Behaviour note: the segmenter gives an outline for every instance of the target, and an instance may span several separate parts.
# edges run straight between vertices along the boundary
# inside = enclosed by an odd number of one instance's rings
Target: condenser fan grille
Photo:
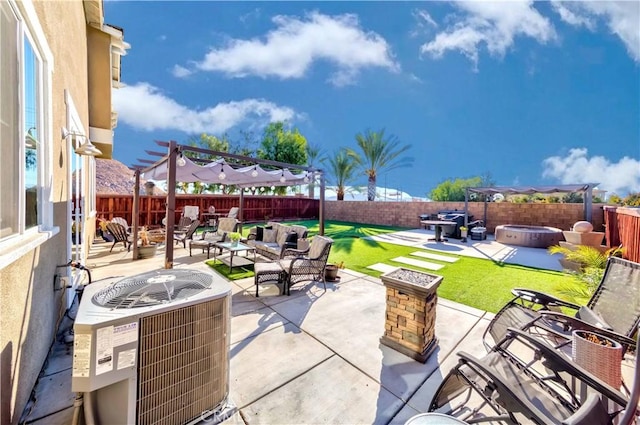
[[[145,273],[123,279],[98,292],[93,296],[92,301],[99,306],[118,309],[145,307],[169,303],[175,300],[184,299],[197,294],[211,286],[213,282],[212,276],[206,273],[192,270],[159,270]]]

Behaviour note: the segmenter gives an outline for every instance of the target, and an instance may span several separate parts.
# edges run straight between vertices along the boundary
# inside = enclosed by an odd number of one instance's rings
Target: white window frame
[[[27,253],[40,246],[59,232],[59,227],[54,226],[53,215],[53,187],[52,146],[53,134],[52,127],[53,117],[52,94],[52,76],[54,68],[53,54],[50,49],[33,4],[32,0],[24,0],[18,3],[13,0],[7,0],[17,18],[19,35],[19,63],[24,63],[24,39],[28,39],[40,61],[39,80],[38,106],[40,110],[38,139],[40,143],[38,150],[38,202],[39,224],[33,228],[25,229],[24,211],[25,207],[24,178],[24,168],[21,168],[19,182],[19,225],[18,232],[0,241],[0,269],[5,267]],[[25,103],[24,84],[24,73],[22,68],[19,73],[20,83],[19,108],[23,108]],[[19,134],[19,140],[24,140],[25,135],[24,124],[24,113],[21,109],[19,122],[21,127]],[[24,158],[24,149],[22,145],[21,154]]]

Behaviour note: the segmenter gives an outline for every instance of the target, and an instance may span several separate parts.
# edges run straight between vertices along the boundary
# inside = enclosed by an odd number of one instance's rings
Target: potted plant
[[[72,240],[74,244],[81,244],[82,242],[82,226],[81,222],[72,221],[71,230],[72,235]]]
[[[467,240],[468,232],[468,228],[465,226],[461,226],[460,229],[462,242],[466,242]]]
[[[157,250],[157,246],[155,243],[151,243],[149,239],[149,235],[146,227],[142,227],[144,228],[139,232],[139,236],[141,244],[138,248],[138,258],[140,259],[151,258],[155,256]]]
[[[338,276],[338,273],[339,269],[343,269],[344,267],[344,262],[340,261],[342,262],[335,264],[326,264],[325,269],[325,280],[329,282],[333,282],[339,280],[341,276]]]
[[[241,238],[241,234],[238,232],[230,232],[228,235],[232,245],[235,246],[237,246]]]

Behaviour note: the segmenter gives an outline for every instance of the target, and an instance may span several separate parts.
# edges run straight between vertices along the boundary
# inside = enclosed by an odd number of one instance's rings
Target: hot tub
[[[495,228],[495,241],[502,243],[512,245],[540,248],[546,248],[553,245],[557,245],[563,238],[562,230],[554,227],[538,226],[512,225],[500,225]]]

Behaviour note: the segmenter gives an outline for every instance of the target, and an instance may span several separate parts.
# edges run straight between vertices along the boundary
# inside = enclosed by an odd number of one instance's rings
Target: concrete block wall
[[[424,214],[432,214],[442,210],[455,210],[464,211],[464,202],[395,202],[341,201],[325,201],[325,218],[330,220],[416,228],[420,227],[419,215]],[[496,226],[503,224],[512,224],[546,226],[556,227],[568,231],[574,223],[584,219],[583,204],[546,204],[530,203],[522,204],[503,202],[487,204],[487,221],[486,226],[489,233],[493,233]],[[596,231],[604,231],[604,221],[603,204],[594,204],[592,208],[592,223]],[[483,219],[484,213],[484,202],[471,202],[469,206],[469,214],[474,216],[474,219]]]

